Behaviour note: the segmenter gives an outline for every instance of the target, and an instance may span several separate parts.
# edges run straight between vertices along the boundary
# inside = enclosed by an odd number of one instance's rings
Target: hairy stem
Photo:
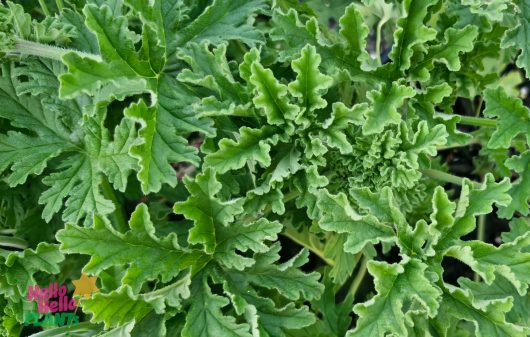
[[[497,121],[495,120],[485,118],[468,116],[459,115],[460,119],[461,120],[457,123],[473,126],[486,127],[491,127],[493,128],[497,126]]]
[[[361,259],[361,260],[358,271],[353,281],[352,282],[347,294],[349,295],[347,296],[352,296],[353,299],[355,299],[356,294],[365,277],[367,270],[367,265],[368,259],[364,254]]]
[[[23,55],[29,55],[57,60],[61,61],[63,56],[68,53],[73,52],[77,53],[80,57],[90,58],[96,61],[101,61],[101,57],[98,55],[83,52],[72,49],[67,49],[45,44],[30,41],[21,39],[17,39],[15,43],[14,49],[7,51],[8,54]]]
[[[317,256],[323,261],[330,266],[334,266],[336,263],[335,261],[325,256],[324,252],[324,248],[312,239],[312,234],[308,232],[300,232],[295,228],[289,225],[286,225],[284,230],[281,234],[288,238],[294,242],[307,249],[313,253]]]
[[[477,105],[475,112],[475,117],[479,117],[480,114],[482,109],[483,103],[483,99],[481,96],[479,99],[479,103]]]
[[[486,219],[486,216],[483,214],[478,217],[477,240],[480,241],[484,242],[485,240]],[[476,273],[474,273],[474,279],[475,281],[479,281],[480,280],[480,276]]]
[[[28,243],[24,240],[16,237],[6,236],[0,236],[0,246],[15,248],[20,249],[25,249],[28,247]]]
[[[103,179],[101,186],[104,195],[114,203],[115,209],[112,214],[113,220],[115,220],[117,230],[123,233],[127,231],[128,229],[127,221],[124,212],[112,186],[110,184],[107,179]]]
[[[479,144],[480,142],[478,139],[474,138],[469,141],[469,142],[462,144],[451,144],[437,147],[437,151],[439,151],[457,148],[471,146],[469,145]]]
[[[38,0],[40,6],[44,14],[44,15],[49,16],[51,15],[51,12],[50,12],[46,3],[44,0]]]
[[[0,229],[0,235],[12,235],[16,233],[16,229]]]
[[[433,179],[455,184],[459,185],[463,185],[464,178],[457,176],[448,173],[433,169],[421,169],[420,171],[427,176]],[[478,182],[472,181],[471,182],[475,188],[477,188],[481,186]]]
[[[284,204],[296,198],[300,195],[300,192],[293,190],[284,195],[283,202]],[[266,215],[272,211],[272,207],[270,204],[263,210],[263,214]]]
[[[64,9],[64,5],[63,0],[56,0],[56,4],[59,11],[62,12]]]
[[[381,33],[382,27],[386,21],[380,20],[378,23],[376,30],[376,40],[375,44],[376,50],[376,54],[378,65],[382,65],[381,56]]]

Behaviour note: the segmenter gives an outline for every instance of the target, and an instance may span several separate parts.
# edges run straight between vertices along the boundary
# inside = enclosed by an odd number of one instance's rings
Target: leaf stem
[[[466,179],[449,173],[448,173],[433,169],[421,169],[420,171],[427,176],[433,179],[455,184],[459,185],[463,185],[464,179]],[[478,182],[472,181],[471,182],[475,188],[479,188],[481,186]]]
[[[64,9],[64,5],[63,0],[56,0],[56,4],[59,11],[60,12],[62,13]]]
[[[357,273],[349,289],[348,290],[348,296],[352,296],[352,299],[355,299],[356,294],[365,277],[367,270],[367,266],[368,258],[363,254],[359,268]]]
[[[295,190],[293,191],[291,191],[284,195],[283,199],[282,199],[284,204],[296,198],[300,195],[300,192],[299,192]],[[263,214],[266,215],[272,211],[272,207],[269,203],[269,205],[267,205],[263,211]]]
[[[16,233],[16,229],[0,229],[0,235],[12,235]]]
[[[468,116],[459,115],[460,119],[459,123],[467,125],[475,126],[492,127],[494,127],[493,128],[497,126],[497,121],[495,120],[485,118]]]
[[[8,54],[23,55],[29,55],[51,59],[55,60],[62,61],[62,57],[68,53],[73,52],[77,53],[80,56],[86,58],[90,58],[96,61],[101,61],[101,57],[98,55],[87,53],[72,49],[67,49],[45,44],[30,41],[22,39],[17,39],[15,43],[14,49],[7,51]]]
[[[381,56],[381,33],[382,27],[386,21],[384,21],[381,19],[378,23],[376,30],[376,53],[377,61],[379,66],[382,65]]]
[[[482,109],[483,103],[483,97],[481,97],[480,96],[479,101],[477,105],[475,113],[475,117],[479,117],[480,114]]]
[[[462,144],[454,143],[449,145],[441,146],[437,147],[437,151],[447,150],[457,148],[464,147],[476,144],[479,144],[480,142],[478,139],[474,138],[469,141],[469,142]]]
[[[51,16],[51,12],[50,12],[46,3],[44,0],[38,0],[40,6],[45,16]]]
[[[486,216],[483,214],[478,217],[477,240],[480,241],[484,242],[485,240],[486,220]],[[476,273],[474,273],[474,280],[478,282],[480,280],[480,276]]]
[[[113,202],[115,207],[115,211],[113,212],[113,216],[117,226],[118,231],[123,233],[127,231],[128,227],[125,215],[122,207],[120,202],[119,202],[114,190],[106,178],[102,180],[101,187],[104,195]]]
[[[20,249],[25,249],[29,246],[28,245],[27,241],[24,240],[16,237],[6,236],[0,236],[0,246],[9,247]]]
[[[331,266],[336,266],[336,261],[325,256],[323,249],[323,247],[317,247],[311,239],[312,234],[307,232],[303,233],[297,232],[299,231],[290,225],[286,225],[284,230],[281,234],[303,247],[304,247],[313,253],[317,256],[323,261],[327,264]]]

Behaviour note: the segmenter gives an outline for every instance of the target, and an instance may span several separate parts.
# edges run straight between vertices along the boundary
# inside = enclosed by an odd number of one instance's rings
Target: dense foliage
[[[530,70],[530,0],[364,0],[360,1],[234,0],[27,0],[0,4],[0,336],[37,336],[333,337],[435,336],[530,337],[530,205],[530,111],[524,104]],[[36,304],[28,301],[28,287],[56,282],[70,284],[82,273],[97,277],[99,292],[79,301],[80,325],[39,328],[23,323]]]

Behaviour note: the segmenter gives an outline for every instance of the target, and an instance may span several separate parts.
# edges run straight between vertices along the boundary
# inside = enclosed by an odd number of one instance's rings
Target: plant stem
[[[38,0],[40,6],[45,16],[50,16],[51,14],[51,13],[48,8],[46,2],[43,0]]]
[[[295,190],[288,192],[285,196],[284,194],[283,203],[286,203],[294,199],[300,195],[300,192],[299,192]],[[272,207],[273,206],[269,205],[268,206],[267,205],[263,211],[263,214],[266,215],[272,211]]]
[[[439,151],[457,148],[464,147],[476,144],[479,144],[480,142],[478,139],[474,138],[469,141],[469,142],[462,144],[453,144],[437,147],[437,151]]]
[[[0,246],[10,247],[15,248],[22,249],[22,250],[27,248],[28,246],[27,242],[24,240],[16,237],[6,236],[0,236]]]
[[[63,56],[68,53],[73,52],[77,53],[80,57],[90,58],[96,61],[101,61],[101,57],[98,55],[83,52],[71,49],[67,49],[49,45],[30,41],[21,39],[17,39],[15,46],[13,50],[10,50],[6,53],[20,55],[18,54],[30,55],[52,59],[61,61]]]
[[[63,12],[64,8],[64,5],[63,0],[56,0],[56,4],[59,11],[59,12]]]
[[[422,169],[421,172],[427,176],[434,179],[451,183],[459,185],[463,185],[464,178],[450,174],[448,173],[433,169]],[[472,181],[471,182],[475,188],[479,188],[481,186],[478,182]]]
[[[481,96],[479,99],[479,103],[477,105],[475,113],[475,117],[479,117],[480,114],[482,109],[483,102],[483,98]]]
[[[348,291],[348,296],[352,296],[353,299],[355,299],[356,294],[366,274],[368,258],[367,257],[363,255],[361,259],[361,261],[357,274],[352,282],[352,283]]]
[[[477,240],[480,241],[485,241],[486,218],[487,217],[483,214],[478,217]],[[474,273],[474,279],[475,281],[479,281],[480,280],[480,276],[476,273]]]
[[[303,247],[304,247],[313,253],[317,256],[323,261],[327,264],[331,266],[335,266],[336,262],[330,258],[326,257],[322,248],[323,247],[318,247],[312,242],[311,238],[311,234],[307,232],[303,233],[298,232],[296,229],[288,225],[286,225],[284,230],[281,234]]]
[[[116,223],[118,231],[123,233],[127,231],[128,227],[125,215],[121,206],[121,204],[118,199],[113,188],[110,184],[107,179],[103,179],[101,185],[103,193],[106,197],[112,201],[115,207],[115,211],[113,213],[113,217]]]
[[[384,25],[385,21],[381,20],[378,23],[376,30],[376,54],[378,65],[380,65],[382,64],[381,57],[381,34],[382,26]]]
[[[16,233],[16,229],[0,229],[0,235],[12,235]]]

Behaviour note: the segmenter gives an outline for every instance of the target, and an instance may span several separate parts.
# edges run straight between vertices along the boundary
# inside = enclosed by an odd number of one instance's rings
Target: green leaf
[[[506,32],[502,40],[501,45],[502,48],[514,47],[520,50],[521,52],[517,58],[516,65],[525,70],[527,79],[530,77],[530,52],[527,47],[530,43],[530,0],[519,0],[515,2],[517,12],[518,24]]]
[[[383,337],[389,334],[393,334],[397,336],[407,336],[405,321],[411,304],[416,301],[419,305],[418,310],[430,318],[435,316],[439,306],[438,300],[442,293],[440,289],[436,286],[424,275],[427,265],[417,259],[404,259],[400,264],[390,264],[372,261],[368,265],[368,270],[375,280],[375,288],[378,294],[369,301],[355,306],[354,311],[360,316],[355,329],[347,333],[347,337],[364,336]]]
[[[317,54],[315,46],[307,45],[302,49],[300,57],[292,62],[292,67],[297,75],[296,80],[289,84],[289,91],[293,96],[298,98],[299,104],[301,107],[301,115],[296,121],[300,120],[302,115],[306,117],[311,116],[315,110],[325,108],[328,103],[321,97],[325,94],[332,83],[332,78],[319,72],[319,66],[321,62],[321,57]],[[310,120],[304,118],[308,125]]]
[[[228,40],[238,40],[252,47],[256,44],[263,42],[263,38],[262,33],[253,28],[250,24],[255,13],[264,11],[267,3],[263,0],[253,0],[249,1],[241,0],[214,0],[212,4],[205,9],[202,14],[186,27],[178,32],[176,39],[177,46],[183,46],[187,43],[192,42],[198,43],[202,41],[207,40],[215,44]]]
[[[146,300],[140,296],[134,295],[130,287],[124,286],[119,289],[106,294],[98,293],[88,300],[82,300],[82,306],[85,311],[93,314],[90,322],[95,323],[105,322],[105,328],[120,326],[133,321],[139,321],[152,311],[162,312],[164,307],[162,298],[154,300]]]
[[[234,216],[242,212],[242,208],[243,200],[237,199],[226,201],[219,200],[216,195],[221,189],[221,185],[216,177],[216,172],[211,169],[206,169],[203,173],[199,175],[194,179],[186,178],[185,183],[186,187],[191,195],[186,201],[175,203],[174,210],[176,213],[183,214],[189,219],[194,221],[194,227],[190,230],[188,241],[193,244],[203,244],[205,252],[209,254],[214,253],[218,241],[216,237],[216,228],[226,226],[234,220]],[[226,246],[225,249],[230,249]]]
[[[397,109],[401,107],[406,99],[415,96],[415,91],[413,88],[398,84],[394,82],[391,87],[382,87],[379,89],[368,92],[367,96],[371,103],[368,109],[365,110],[365,115],[366,121],[363,127],[363,135],[369,135],[379,133],[384,130],[385,126],[393,124],[399,124],[401,120],[401,116]]]
[[[221,309],[230,303],[226,298],[213,294],[207,282],[207,278],[203,277],[198,279],[192,295],[193,301],[186,318],[186,322],[181,336],[188,337],[214,337],[218,336],[237,337],[251,337],[249,330],[249,325],[246,323],[238,324],[234,318],[223,314]]]
[[[504,243],[498,247],[479,241],[470,241],[457,248],[453,248],[448,254],[462,260],[467,264],[484,279],[487,284],[491,284],[496,277],[496,274],[501,275],[512,283],[516,288],[521,296],[526,294],[530,280],[530,274],[528,270],[530,263],[530,253],[525,253],[530,244],[530,239],[529,235],[524,235],[512,242]]]
[[[30,95],[19,95],[16,89],[20,83],[14,72],[14,65],[3,64],[1,69],[2,75],[0,79],[0,103],[3,107],[0,111],[0,117],[10,120],[14,127],[26,129],[34,133],[34,137],[20,132],[11,131],[4,135],[0,135],[0,173],[11,167],[12,173],[8,176],[7,181],[12,187],[24,183],[29,175],[42,173],[49,160],[76,148],[76,144],[71,141],[69,134],[60,121],[60,111],[52,109],[46,109],[46,105],[41,101],[42,97]]]
[[[410,68],[411,64],[411,60],[415,46],[423,44],[435,38],[436,34],[435,29],[424,27],[424,21],[427,15],[428,9],[436,3],[436,0],[405,0],[402,5],[403,11],[402,16],[397,23],[398,28],[394,33],[394,43],[391,51],[389,57],[393,62],[395,69],[399,71],[404,71]]]
[[[508,148],[514,138],[520,134],[524,135],[530,144],[530,130],[528,127],[530,119],[530,110],[522,104],[521,100],[517,98],[508,96],[502,87],[494,89],[486,89],[484,97],[486,104],[486,108],[484,111],[484,115],[491,118],[496,117],[498,122],[496,130],[492,135],[488,143],[488,147],[493,149],[504,148]]]
[[[17,302],[21,300],[27,295],[28,287],[35,285],[37,282],[35,278],[35,273],[44,272],[50,274],[56,274],[60,272],[59,264],[64,260],[64,255],[59,251],[58,246],[42,242],[34,249],[27,249],[21,252],[14,252],[7,254],[4,264],[7,268],[0,266],[0,270],[4,269],[2,274],[6,279],[8,284],[14,287],[18,290],[18,298],[13,298]],[[4,251],[0,251],[0,256],[3,255]],[[7,289],[1,289],[1,293]]]
[[[247,127],[242,127],[239,131],[239,141],[237,142],[231,139],[222,139],[219,143],[219,150],[206,156],[204,160],[205,166],[214,168],[218,173],[224,173],[230,170],[238,169],[242,167],[249,161],[256,161],[261,163],[266,166],[270,165],[271,159],[269,154],[270,146],[267,141],[268,136],[271,135],[274,130],[268,127],[263,127],[260,129],[251,129]]]
[[[141,124],[140,138],[131,149],[130,154],[137,159],[140,167],[138,175],[144,193],[159,191],[162,185],[166,183],[174,187],[178,182],[171,164],[180,161],[185,161],[197,165],[199,160],[196,149],[188,144],[186,137],[193,132],[199,132],[212,137],[214,131],[209,120],[199,120],[192,110],[192,105],[200,100],[195,93],[172,77],[163,73],[167,58],[171,49],[166,49],[165,36],[174,30],[165,31],[166,20],[174,19],[159,16],[168,3],[158,0],[151,6],[131,1],[131,6],[140,13],[140,18],[143,24],[141,32],[141,47],[138,51],[135,46],[140,37],[128,28],[129,22],[128,18],[120,14],[115,15],[107,5],[97,6],[90,4],[84,7],[87,25],[97,37],[102,59],[83,57],[75,53],[69,53],[62,58],[68,67],[68,72],[60,76],[61,85],[60,92],[62,98],[74,98],[84,94],[92,96],[97,104],[106,105],[115,100],[122,100],[129,96],[141,94],[150,94],[152,103],[149,107],[142,101],[132,104],[125,114],[130,119]],[[154,25],[163,21],[165,26],[161,27]]]
[[[236,252],[244,253],[250,251],[257,253],[266,253],[269,249],[264,242],[269,241],[276,241],[278,233],[282,230],[283,226],[277,222],[272,222],[263,218],[251,223],[245,224],[240,222],[228,227],[217,229],[216,232],[219,244],[216,246],[214,258],[219,261],[228,268],[234,268],[241,270],[254,264],[253,259],[245,257]]]
[[[346,40],[349,48],[348,52],[349,56],[355,58],[360,63],[368,60],[369,56],[366,50],[367,38],[369,33],[369,29],[364,21],[363,17],[356,8],[355,4],[350,4],[346,9],[344,14],[339,21],[341,29],[340,28],[340,33]]]
[[[485,301],[474,305],[470,292],[450,285],[446,285],[440,306],[440,315],[439,319],[441,325],[446,331],[449,326],[451,316],[473,323],[474,328],[474,332],[477,337],[497,336],[502,337],[523,337],[527,336],[528,332],[525,328],[506,322],[504,314],[512,308],[512,299],[508,298],[500,300]]]
[[[276,125],[280,125],[285,124],[287,120],[294,120],[299,112],[299,107],[290,103],[287,95],[288,90],[287,86],[280,83],[274,76],[274,75],[270,69],[266,69],[257,61],[250,65],[251,73],[250,82],[253,86],[256,94],[253,99],[254,105],[258,108],[263,110],[269,124]]]
[[[344,251],[354,254],[359,252],[368,244],[375,244],[381,242],[390,242],[394,240],[394,233],[393,229],[385,224],[380,223],[375,217],[371,215],[361,216],[353,210],[345,194],[332,195],[325,190],[321,190],[319,195],[317,204],[323,217],[319,220],[319,225],[323,230],[341,233],[347,233],[348,238],[344,245]]]
[[[175,122],[176,118],[169,114],[165,114],[153,107],[148,107],[142,99],[139,103],[135,103],[125,110],[125,115],[130,119],[140,124],[139,135],[139,140],[130,148],[130,155],[138,160],[138,163],[141,169],[138,173],[138,179],[142,184],[142,189],[144,192],[160,190],[162,184],[166,183],[174,187],[177,183],[177,178],[174,170],[170,163],[172,162],[187,161],[198,166],[197,150],[189,146],[187,141],[184,137],[176,135],[175,128],[171,126],[170,122]]]
[[[121,280],[123,284],[131,286],[132,290],[137,292],[146,281],[153,280],[160,278],[164,283],[177,276],[179,272],[200,262],[201,253],[182,248],[178,245],[175,233],[161,239],[157,237],[146,206],[141,203],[132,214],[129,225],[131,230],[123,234],[113,229],[109,222],[99,218],[95,217],[93,227],[89,228],[67,225],[65,229],[59,231],[56,236],[63,252],[90,255],[90,260],[83,270],[88,273],[97,275],[111,266],[128,266],[127,271]],[[158,263],[153,263],[154,259]]]
[[[459,71],[461,67],[461,63],[459,58],[459,54],[469,52],[474,49],[474,42],[478,35],[478,27],[471,25],[461,29],[450,28],[445,31],[445,41],[441,43],[428,48],[427,53],[422,61],[418,64],[413,66],[412,72],[418,71],[418,70],[422,72],[422,78],[429,78],[429,72],[433,67],[435,62],[440,62],[446,65],[447,69],[450,71]]]
[[[255,263],[251,267],[241,271],[231,270],[232,277],[237,276],[238,279],[244,279],[248,284],[276,291],[284,297],[291,300],[297,300],[301,298],[310,300],[319,298],[323,290],[323,286],[318,281],[321,275],[316,272],[305,273],[298,269],[308,262],[309,251],[303,250],[289,260],[281,264],[276,264],[280,257],[278,254],[280,247],[276,242],[267,253],[254,255]]]
[[[530,194],[528,193],[530,186],[530,170],[528,169],[530,166],[530,151],[526,151],[521,154],[522,155],[510,157],[505,163],[508,168],[515,171],[519,174],[519,178],[513,183],[509,193],[512,199],[511,203],[510,203],[504,207],[500,208],[498,214],[504,218],[511,218],[516,211],[524,215],[528,215],[530,212],[530,208],[528,202],[530,198]]]

